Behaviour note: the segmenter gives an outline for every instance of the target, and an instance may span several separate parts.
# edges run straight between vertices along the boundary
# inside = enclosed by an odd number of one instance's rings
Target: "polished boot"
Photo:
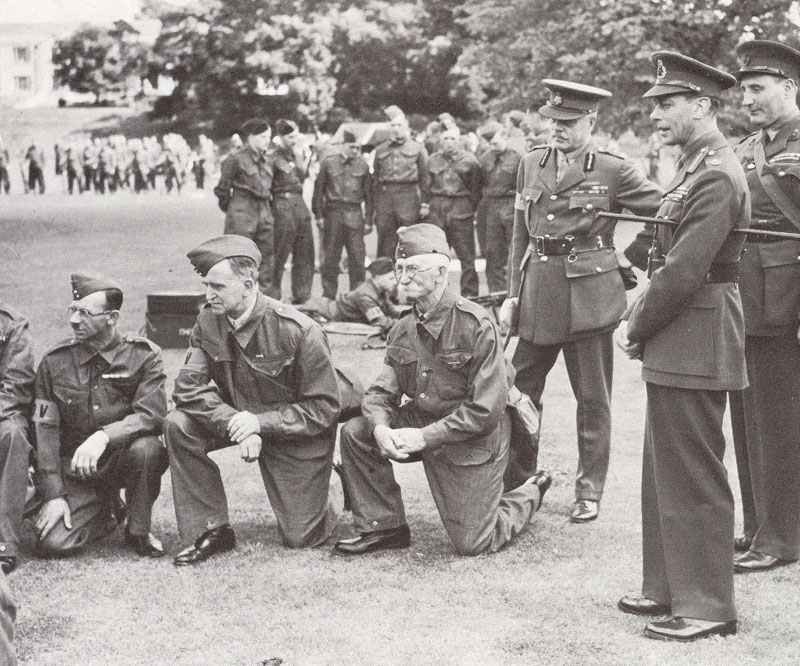
[[[781,559],[768,554],[752,550],[748,550],[747,552],[734,558],[734,573],[748,573],[765,571],[789,564],[790,561]]]
[[[163,546],[160,540],[155,537],[151,532],[144,535],[138,535],[130,534],[126,529],[125,538],[126,544],[134,550],[139,556],[154,558],[162,557],[165,553]]]
[[[737,620],[718,622],[678,617],[674,617],[663,621],[652,622],[646,625],[644,632],[645,636],[652,639],[668,641],[689,642],[712,636],[725,636],[737,634]]]
[[[669,615],[670,611],[670,606],[642,596],[624,595],[618,602],[618,608],[623,612],[636,615],[645,616],[652,616]]]
[[[205,560],[213,555],[234,549],[236,544],[235,533],[227,523],[205,532],[190,546],[178,553],[174,560],[175,566],[182,566],[194,564]]]
[[[17,563],[17,557],[10,555],[0,556],[0,568],[4,574],[8,575],[9,574],[16,569]]]
[[[396,549],[405,548],[410,545],[410,531],[407,525],[395,528],[362,534],[358,538],[344,539],[337,542],[334,547],[334,553],[345,555],[358,555],[373,551],[384,549]]]
[[[599,502],[594,500],[582,499],[577,500],[571,513],[570,518],[571,522],[578,523],[583,523],[593,521],[598,517],[599,511]]]
[[[736,537],[734,541],[734,548],[735,552],[747,552],[750,548],[752,541],[752,537],[745,535],[741,535],[743,536]]]

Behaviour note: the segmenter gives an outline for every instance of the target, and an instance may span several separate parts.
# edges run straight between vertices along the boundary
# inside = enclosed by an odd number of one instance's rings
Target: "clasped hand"
[[[411,455],[422,451],[427,447],[421,429],[415,428],[407,428],[393,429],[386,426],[377,426],[373,433],[376,442],[383,456],[390,459],[401,461],[408,459]]]

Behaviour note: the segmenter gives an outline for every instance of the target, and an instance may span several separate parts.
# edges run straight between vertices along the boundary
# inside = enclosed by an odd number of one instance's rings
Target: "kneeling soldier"
[[[117,325],[124,294],[116,284],[100,276],[76,274],[71,275],[73,298],[68,314],[74,337],[57,345],[44,356],[36,373],[33,423],[36,442],[37,492],[44,501],[35,522],[40,553],[66,555],[111,532],[119,518],[119,488],[125,488],[128,507],[126,542],[141,556],[157,557],[164,554],[161,544],[150,532],[151,508],[160,491],[161,477],[167,466],[167,455],[160,438],[166,409],[165,378],[160,349],[145,338],[120,335]]]
[[[388,337],[386,365],[361,402],[364,416],[352,419],[343,428],[341,438],[343,471],[360,537],[339,541],[334,549],[340,554],[360,554],[377,549],[408,547],[410,539],[399,486],[395,482],[391,462],[423,461],[431,490],[448,535],[459,553],[469,555],[499,550],[523,530],[538,509],[551,480],[547,474],[539,472],[519,487],[503,494],[503,478],[509,455],[510,422],[506,412],[508,390],[514,379],[508,375],[497,328],[483,308],[460,297],[448,284],[449,249],[444,231],[434,225],[424,223],[398,229],[396,269],[401,288],[414,304],[413,311],[400,320]]]
[[[254,242],[240,236],[223,235],[205,242],[187,254],[205,285],[207,304],[198,316],[186,361],[176,378],[174,398],[176,409],[167,416],[165,433],[171,468],[175,508],[180,538],[196,540],[174,558],[177,566],[195,563],[235,547],[235,535],[229,524],[227,500],[218,467],[208,453],[237,444],[245,462],[258,461],[264,484],[284,543],[291,548],[323,544],[335,528],[337,517],[327,498],[340,402],[338,385],[327,342],[321,329],[306,315],[259,292],[257,278],[261,255]]]

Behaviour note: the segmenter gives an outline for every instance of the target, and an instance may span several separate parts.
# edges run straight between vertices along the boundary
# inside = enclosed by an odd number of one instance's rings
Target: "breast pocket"
[[[55,384],[53,390],[61,415],[61,423],[71,428],[83,429],[88,427],[90,407],[89,400],[89,385]]]
[[[470,362],[473,354],[472,350],[464,349],[447,349],[436,355],[432,390],[444,400],[457,400],[466,398],[470,392],[469,377]]]
[[[416,379],[418,359],[418,355],[414,350],[404,347],[393,345],[387,346],[386,361],[394,371],[397,378],[399,386],[403,393],[410,396],[416,396],[417,392],[417,384]]]
[[[294,359],[292,355],[281,354],[263,358],[255,358],[245,357],[245,381],[251,384],[254,394],[259,396],[265,402],[291,401],[294,397],[294,383],[291,371],[291,367]],[[252,391],[242,391],[243,396],[247,396]]]

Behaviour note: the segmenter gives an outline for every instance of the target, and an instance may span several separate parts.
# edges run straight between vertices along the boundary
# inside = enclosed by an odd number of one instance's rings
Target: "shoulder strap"
[[[756,167],[756,173],[762,186],[773,202],[786,218],[796,227],[800,230],[800,209],[786,194],[771,175],[761,173],[766,163],[764,148],[761,141],[756,141],[754,148],[754,160]]]

